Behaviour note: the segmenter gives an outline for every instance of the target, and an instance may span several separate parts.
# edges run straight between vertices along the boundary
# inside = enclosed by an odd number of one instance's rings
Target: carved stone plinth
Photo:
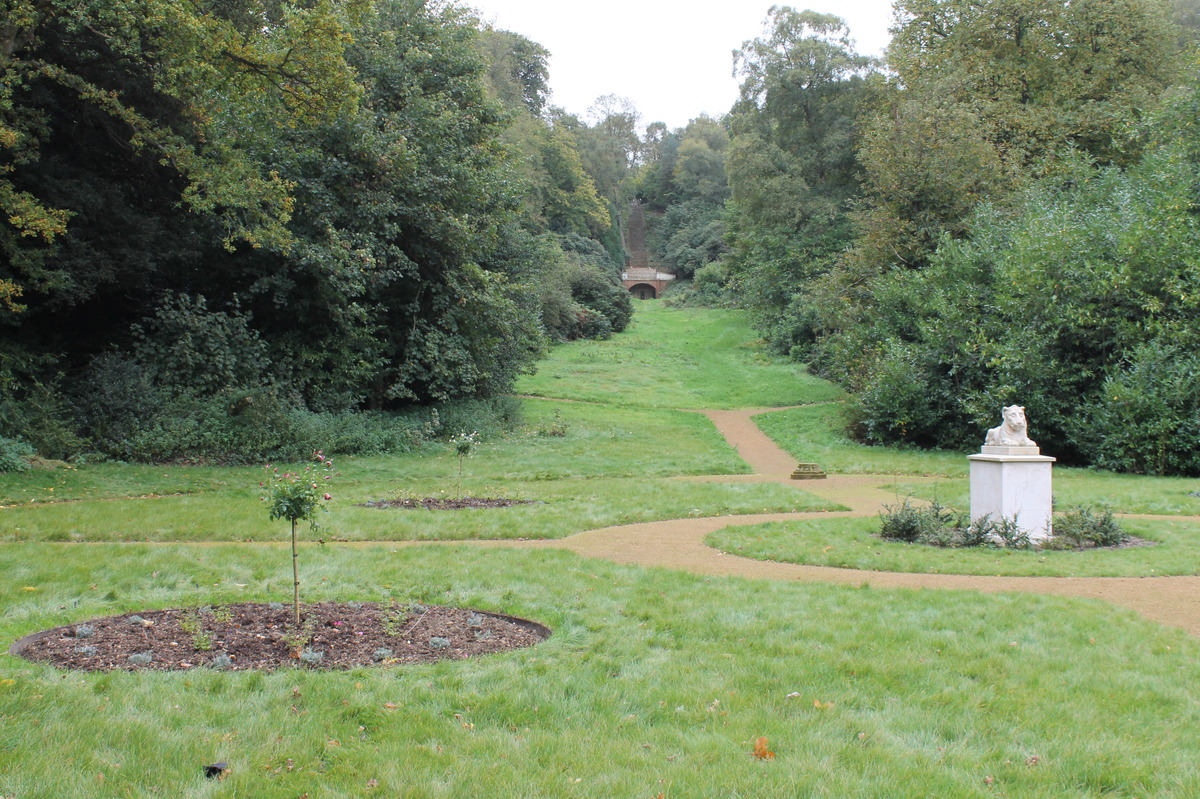
[[[1052,536],[1052,465],[1056,458],[1039,455],[1037,446],[984,446],[981,453],[967,456],[970,461],[970,515],[972,522],[990,514],[991,519],[1015,518],[1020,529],[1027,533],[1031,541],[1041,541]]]
[[[808,463],[800,463],[791,475],[791,479],[795,480],[818,479],[825,479],[826,475],[822,469],[818,464]]]

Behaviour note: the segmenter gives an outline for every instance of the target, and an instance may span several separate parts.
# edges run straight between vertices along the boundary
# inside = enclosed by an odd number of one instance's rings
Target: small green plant
[[[945,548],[978,547],[1000,547],[1014,549],[1032,549],[1033,545],[1027,532],[1020,528],[1015,518],[992,519],[989,515],[970,522],[965,514],[957,513],[935,501],[926,506],[912,505],[906,497],[899,506],[885,506],[879,515],[881,520],[880,536],[886,540],[914,543]]]
[[[942,536],[947,528],[960,526],[958,516],[935,501],[928,505],[912,505],[907,497],[897,506],[884,505],[884,510],[879,513],[881,524],[880,536],[887,540],[917,543]]]
[[[229,670],[232,666],[232,659],[227,653],[220,653],[213,658],[209,663],[209,667],[215,670],[222,671]]]
[[[1103,507],[1098,511],[1080,506],[1076,506],[1060,516],[1054,521],[1053,536],[1048,543],[1054,548],[1078,549],[1096,547],[1114,547],[1126,542],[1130,535],[1118,524],[1110,508]]]
[[[0,472],[19,472],[29,470],[31,466],[31,462],[36,454],[33,448],[25,442],[17,439],[7,438],[0,436]]]
[[[961,546],[992,546],[1013,549],[1031,549],[1035,547],[1029,537],[1029,533],[1020,527],[1015,516],[996,519],[992,519],[989,514],[971,522],[964,532]]]
[[[221,624],[228,624],[232,622],[233,618],[232,610],[227,606],[221,605],[206,609],[208,615],[210,615],[214,622]]]
[[[569,429],[569,424],[562,419],[561,409],[555,409],[553,421],[546,427],[539,429],[539,435],[546,437],[566,437]]]
[[[302,650],[312,639],[314,631],[315,622],[311,617],[302,625],[297,625],[285,634],[283,639],[287,644],[290,649],[298,658]]]
[[[460,432],[450,439],[450,443],[454,446],[458,460],[458,475],[461,479],[462,473],[463,460],[472,454],[478,442],[479,436],[477,430],[470,433]]]
[[[82,645],[75,650],[80,654],[86,657],[94,657],[98,652],[98,648],[93,645]]]
[[[323,661],[325,652],[305,647],[299,654],[299,660],[305,665],[311,667],[315,667]]]
[[[399,635],[405,623],[412,613],[417,612],[416,608],[420,608],[420,613],[426,610],[420,606],[404,606],[399,604],[394,600],[390,600],[387,607],[383,609],[380,620],[382,628],[387,636],[392,637]]]
[[[430,646],[434,649],[438,649],[439,650],[449,648],[451,642],[446,637],[434,636],[429,639]]]
[[[95,633],[95,628],[91,625],[83,624],[75,627],[74,632],[74,637],[81,640],[91,638]]]
[[[131,665],[138,666],[142,666],[149,665],[153,660],[153,653],[148,651],[147,652],[135,653],[128,656],[128,661]]]
[[[195,609],[190,609],[182,612],[179,618],[179,625],[183,632],[191,637],[193,648],[198,651],[207,651],[212,649],[213,644],[211,634],[203,628],[202,611]]]
[[[300,612],[297,537],[297,525],[299,521],[307,521],[313,533],[320,529],[315,516],[323,507],[323,502],[331,500],[332,496],[326,490],[328,481],[332,480],[333,462],[325,457],[322,451],[315,451],[313,455],[313,462],[308,464],[299,472],[281,472],[276,468],[272,469],[267,483],[260,483],[260,487],[268,488],[267,494],[261,498],[269,504],[269,513],[271,520],[286,519],[291,523],[291,544],[294,584],[293,608],[295,627],[300,627]]]
[[[375,650],[372,656],[373,661],[377,662],[381,662],[390,658],[393,656],[393,650],[386,647],[380,647]]]

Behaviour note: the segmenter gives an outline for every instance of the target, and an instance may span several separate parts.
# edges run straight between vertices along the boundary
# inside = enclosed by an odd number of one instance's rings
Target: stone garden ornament
[[[1052,536],[1052,468],[1055,458],[1041,455],[1039,447],[1029,437],[1024,405],[1011,405],[1002,408],[1002,424],[988,430],[980,453],[967,456],[970,462],[970,515],[973,522],[989,516],[992,520],[1011,519],[1036,543]]]
[[[984,446],[1025,447],[1037,447],[1036,443],[1028,438],[1027,423],[1024,406],[1012,405],[1002,408],[1003,423],[997,427],[989,429],[984,442]]]

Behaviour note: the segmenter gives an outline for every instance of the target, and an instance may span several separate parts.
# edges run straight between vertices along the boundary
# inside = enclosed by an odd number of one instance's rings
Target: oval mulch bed
[[[421,508],[431,510],[445,510],[475,508],[501,508],[529,504],[545,504],[539,501],[497,498],[471,497],[456,498],[427,497],[416,499],[373,500],[359,505],[365,507],[384,509],[412,509]]]
[[[162,610],[93,619],[32,634],[19,640],[10,649],[11,654],[65,668],[90,671],[129,670],[183,670],[204,667],[232,670],[272,670],[285,667],[344,669],[361,666],[432,662],[445,659],[461,659],[531,646],[547,638],[551,631],[543,625],[520,618],[462,608],[436,606],[325,602],[301,606],[301,631],[296,633],[291,604],[244,603],[200,608]]]

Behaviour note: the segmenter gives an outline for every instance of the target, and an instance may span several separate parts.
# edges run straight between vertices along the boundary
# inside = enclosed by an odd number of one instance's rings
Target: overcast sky
[[[741,0],[608,0],[602,3],[573,0],[462,0],[462,4],[478,9],[482,19],[501,29],[514,31],[546,47],[552,55],[549,63],[552,103],[582,117],[598,96],[613,94],[630,98],[642,115],[643,125],[660,120],[673,129],[706,112],[714,117],[727,112],[736,98],[738,82],[732,76],[732,52],[745,41],[761,36],[770,3]],[[797,0],[792,7],[839,15],[847,21],[860,54],[880,55],[887,42],[892,0]]]

